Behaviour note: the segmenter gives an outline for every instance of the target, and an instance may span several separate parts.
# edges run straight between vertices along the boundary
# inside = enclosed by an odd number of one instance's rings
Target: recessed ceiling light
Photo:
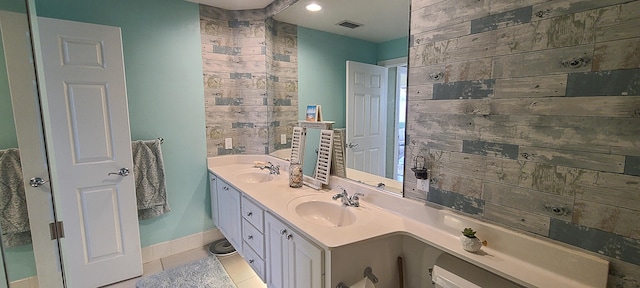
[[[306,8],[308,11],[317,12],[315,11],[320,11],[322,8],[319,4],[315,3],[311,3],[306,6]]]

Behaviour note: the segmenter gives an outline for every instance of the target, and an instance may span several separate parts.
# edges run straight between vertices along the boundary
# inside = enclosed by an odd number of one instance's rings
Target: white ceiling
[[[300,0],[274,17],[278,21],[290,23],[305,27],[378,43],[399,38],[408,35],[409,19],[409,0]],[[266,7],[273,0],[187,0],[229,10],[259,9]],[[349,20],[364,25],[358,28],[354,29],[334,25],[345,20]],[[306,5],[313,2],[320,4],[324,8],[318,12],[310,12],[305,9]]]

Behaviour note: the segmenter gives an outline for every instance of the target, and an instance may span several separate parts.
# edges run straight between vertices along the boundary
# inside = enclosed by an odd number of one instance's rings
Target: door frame
[[[399,159],[398,160],[399,144],[399,136],[400,138],[398,116],[400,113],[400,108],[398,104],[400,99],[400,92],[401,88],[399,84],[401,79],[400,74],[396,71],[395,100],[394,132],[394,147],[393,156],[394,160],[393,175],[393,179],[397,180],[398,175],[397,170]],[[408,57],[401,57],[387,60],[379,61],[377,65],[383,66],[387,68],[399,67],[408,65]],[[405,140],[406,138],[406,126],[405,128]],[[405,116],[406,114],[406,106],[405,108]]]

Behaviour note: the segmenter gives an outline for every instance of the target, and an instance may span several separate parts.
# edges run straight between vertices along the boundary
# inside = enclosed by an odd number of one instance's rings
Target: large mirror
[[[28,40],[28,26],[26,2],[22,0],[2,0],[0,4],[0,174],[2,179],[0,183],[0,225],[3,262],[4,267],[0,270],[0,287],[6,287],[10,281],[13,286],[28,284],[31,278],[36,276],[36,268],[26,203],[25,189],[23,185],[20,156],[16,126],[16,121],[28,121],[19,115],[14,115],[12,107],[12,96],[16,99],[23,97],[33,97],[33,90],[31,80],[21,78],[26,71],[33,71],[33,67],[26,57],[19,57],[31,53],[27,44]],[[28,81],[25,85],[21,85],[23,80]],[[29,87],[26,92],[22,87]]]
[[[277,21],[298,25],[297,41],[298,63],[298,119],[305,119],[307,105],[322,105],[322,119],[335,122],[333,128],[346,128],[347,178],[401,194],[404,160],[404,123],[406,96],[406,61],[408,54],[409,0],[394,1],[382,0],[352,0],[348,1],[329,0],[317,2],[322,5],[322,10],[315,12],[306,11],[307,1],[299,1],[273,17]],[[346,93],[349,88],[348,81],[358,84],[362,79],[353,70],[347,75],[347,62],[382,66],[386,76],[380,75],[375,82],[383,92],[380,98],[369,92]],[[313,173],[314,162],[307,158],[316,155],[317,143],[317,133],[308,131],[304,167],[305,174]],[[277,151],[273,155],[288,157],[287,152]],[[368,75],[365,82],[371,82]],[[373,146],[367,143],[383,144]],[[347,101],[349,97],[356,98]]]

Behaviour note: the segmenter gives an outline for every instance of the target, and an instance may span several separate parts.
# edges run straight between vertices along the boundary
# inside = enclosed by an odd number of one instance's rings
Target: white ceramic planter
[[[475,253],[476,252],[477,252],[481,249],[482,245],[482,243],[480,239],[476,237],[472,238],[467,237],[461,234],[460,239],[461,243],[464,250]]]

